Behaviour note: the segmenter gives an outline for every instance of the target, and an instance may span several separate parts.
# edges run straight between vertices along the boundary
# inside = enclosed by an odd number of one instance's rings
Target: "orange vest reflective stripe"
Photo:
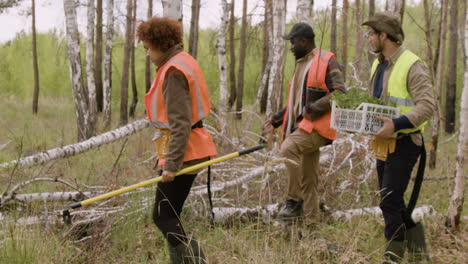
[[[306,83],[307,87],[314,87],[319,88],[325,90],[329,95],[329,90],[325,82],[328,65],[330,59],[334,59],[337,57],[332,53],[327,51],[321,50],[320,57],[318,53],[313,57],[311,65],[308,71],[308,75]],[[330,127],[331,112],[329,112],[324,115],[318,119],[314,121],[304,118],[300,122],[298,126],[299,128],[308,133],[310,133],[315,130],[319,134],[324,137],[331,140],[336,140],[336,131]],[[289,87],[288,104],[284,115],[282,129],[282,134],[281,138],[284,139],[284,135],[286,131],[287,119],[288,115],[291,91],[291,81]]]
[[[167,62],[159,68],[157,74],[150,90],[145,96],[145,104],[147,116],[151,124],[156,128],[164,128],[169,129],[169,125],[166,108],[166,105],[163,94],[163,86],[167,71],[172,67],[183,73],[188,83],[191,98],[192,118],[192,125],[206,118],[210,112],[211,106],[210,98],[204,77],[201,69],[198,63],[191,55],[183,51],[173,57]],[[183,161],[187,161],[204,158],[209,156],[212,157],[217,155],[217,151],[211,136],[204,128],[194,128],[191,131],[187,148]],[[165,163],[161,159],[159,163],[161,166]]]

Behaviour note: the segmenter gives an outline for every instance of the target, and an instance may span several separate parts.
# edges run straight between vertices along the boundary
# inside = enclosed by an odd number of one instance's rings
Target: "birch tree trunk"
[[[123,125],[128,123],[128,89],[129,71],[130,57],[132,41],[132,37],[131,34],[132,30],[132,26],[133,0],[127,0],[127,4],[126,9],[127,10],[126,17],[126,28],[124,53],[123,62],[122,72],[120,100],[121,100],[120,109],[120,124]]]
[[[200,0],[192,0],[192,14],[190,27],[189,44],[189,54],[190,54],[195,58],[197,58],[199,31],[199,26],[200,4]],[[225,20],[228,18],[226,17],[221,20]]]
[[[111,121],[111,77],[112,69],[111,60],[113,44],[114,26],[114,17],[113,12],[114,4],[114,0],[106,0],[106,14],[107,18],[106,39],[106,47],[104,57],[104,73],[103,96],[103,101],[104,123],[105,130],[109,129]]]
[[[297,22],[301,22],[306,23],[310,25],[312,24],[313,8],[313,0],[297,0],[296,13],[296,18]]]
[[[164,17],[168,17],[176,20],[180,22],[181,24],[183,21],[183,1],[181,0],[161,0],[163,8],[163,15]]]
[[[242,112],[241,114],[243,103],[244,76],[245,62],[247,43],[246,44],[247,16],[247,0],[243,0],[242,22],[241,26],[240,37],[240,51],[239,55],[238,76],[237,90],[236,111],[236,119],[242,119]]]
[[[346,80],[347,58],[347,49],[348,29],[348,13],[349,7],[348,0],[343,0],[342,21],[342,55],[343,75],[345,80]]]
[[[455,228],[459,226],[464,200],[464,176],[468,170],[468,166],[466,161],[468,156],[468,126],[467,122],[468,118],[468,71],[465,67],[464,74],[464,85],[461,97],[460,127],[459,134],[459,140],[456,160],[455,177],[455,184],[453,193],[449,204],[448,213],[447,226]],[[468,19],[465,15],[465,23],[464,46],[465,54],[468,54],[468,36],[467,32],[468,26]],[[464,60],[467,65],[468,63],[468,58],[466,55]]]
[[[375,12],[375,0],[369,0],[369,9],[368,18],[374,16]],[[374,54],[371,52],[369,48],[367,54],[368,62],[367,68],[369,69],[373,62],[375,58]],[[368,72],[369,72],[367,76],[370,76],[370,71],[365,71]],[[368,79],[370,78],[365,78]]]
[[[272,38],[273,42],[272,57],[272,66],[270,70],[270,76],[268,86],[268,99],[266,115],[270,117],[279,110],[279,104],[282,91],[283,77],[283,73],[285,49],[285,41],[281,38],[285,34],[286,6],[286,1],[280,0],[273,1],[273,25]]]
[[[445,132],[450,133],[455,133],[455,121],[456,116],[455,112],[456,100],[457,67],[457,60],[458,38],[458,0],[451,0],[450,9],[450,23],[449,27],[450,31],[449,49],[448,66],[448,74],[446,82],[445,107]]]
[[[95,136],[89,139],[76,144],[73,144],[53,149],[16,160],[0,164],[0,168],[7,169],[15,166],[22,167],[28,167],[36,165],[44,164],[53,160],[69,157],[82,153],[105,144],[110,143],[121,138],[135,133],[149,126],[147,119],[140,119],[124,126],[100,135]],[[113,0],[106,0],[111,1]]]
[[[146,56],[145,69],[145,90],[147,94],[149,90],[150,90],[152,82],[152,66],[149,57]],[[153,0],[148,0],[148,4],[147,17],[148,21],[152,16],[153,12]]]
[[[220,27],[218,33],[218,41],[217,45],[218,55],[218,66],[220,77],[220,89],[219,110],[220,122],[222,126],[222,133],[224,133],[226,124],[227,100],[228,91],[227,80],[227,72],[226,49],[226,29],[228,21],[227,21],[229,13],[229,6],[226,0],[221,0],[221,6],[222,10],[221,21]]]
[[[235,50],[235,42],[234,38],[235,34],[235,23],[236,25],[235,18],[235,0],[231,0],[230,8],[230,14],[229,35],[230,57],[230,65],[229,69],[230,73],[230,92],[228,108],[229,112],[231,110],[237,97],[236,88],[235,63],[236,59]]]
[[[260,112],[265,113],[267,107],[268,91],[268,87],[270,72],[272,61],[272,47],[273,49],[272,40],[272,0],[265,0],[265,6],[263,30],[263,49],[262,72],[262,76],[259,88],[257,93],[256,100],[256,105],[260,107]]]
[[[426,60],[428,63],[431,76],[431,78],[434,82],[434,61],[432,43],[432,28],[430,12],[429,7],[428,0],[423,0],[424,11],[425,21],[425,31],[426,41],[427,45]]]
[[[80,52],[79,36],[76,13],[76,9],[77,3],[73,0],[63,0],[66,25],[67,44],[69,63],[70,76],[77,120],[77,129],[78,135],[77,134],[78,141],[86,140],[88,119],[88,106],[83,88],[82,81],[81,59]]]
[[[86,55],[86,75],[88,94],[88,106],[89,120],[86,138],[90,138],[90,137],[95,135],[96,125],[96,89],[94,75],[95,74],[93,65],[94,63],[94,27],[95,11],[94,0],[88,0],[87,15],[87,32]]]
[[[135,42],[136,20],[136,16],[137,2],[138,1],[134,0],[133,5],[132,21],[131,42],[131,63],[130,67],[131,75],[132,97],[132,103],[129,110],[129,114],[131,117],[135,117],[135,112],[138,101],[138,94],[136,81],[135,62]]]
[[[355,14],[356,32],[355,61],[355,73],[357,78],[356,82],[360,83],[361,71],[361,62],[363,51],[364,45],[362,26],[361,27],[362,21],[362,16],[361,11],[364,7],[363,3],[361,6],[361,2],[360,0],[356,0],[355,3]]]
[[[37,114],[38,110],[38,103],[40,86],[39,85],[39,75],[38,64],[37,51],[36,30],[36,19],[35,0],[32,0],[32,9],[31,7],[32,13],[32,50],[33,62],[34,82],[34,86],[33,101],[32,108],[33,114]]]
[[[330,38],[331,42],[331,52],[335,54],[336,56],[337,48],[337,41],[336,37],[337,31],[337,0],[332,0],[331,22],[331,34]]]
[[[446,39],[446,27],[448,0],[442,0],[441,20],[440,41],[438,64],[436,78],[435,94],[436,102],[435,114],[433,120],[433,124],[432,133],[430,154],[429,163],[429,168],[434,169],[436,165],[438,143],[439,131],[441,115],[440,109],[441,99],[442,85],[444,74],[445,47]]]
[[[99,112],[103,112],[103,88],[102,71],[102,67],[103,37],[103,0],[97,0],[96,5],[96,31],[95,54],[95,61],[94,65],[95,77],[96,94],[97,110]]]

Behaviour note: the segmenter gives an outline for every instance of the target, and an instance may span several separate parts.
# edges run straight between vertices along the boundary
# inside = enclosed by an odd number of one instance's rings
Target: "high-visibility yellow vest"
[[[423,60],[409,50],[405,50],[399,57],[394,65],[389,77],[387,86],[387,90],[388,100],[393,103],[400,109],[400,113],[403,115],[411,111],[415,106],[415,104],[412,97],[408,91],[407,84],[407,79],[409,71],[413,64],[419,61],[423,62]],[[419,126],[415,128],[403,129],[397,131],[398,133],[402,133],[407,134],[417,131],[423,131],[424,127],[427,123],[427,120]],[[375,59],[372,66],[371,71],[371,76],[374,76],[376,70],[379,63],[378,59]]]

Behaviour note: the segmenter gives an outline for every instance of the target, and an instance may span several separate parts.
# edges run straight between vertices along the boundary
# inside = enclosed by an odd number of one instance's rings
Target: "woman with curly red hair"
[[[150,122],[156,130],[155,140],[158,158],[158,164],[162,172],[162,181],[158,184],[153,215],[154,222],[168,241],[171,263],[206,263],[206,259],[197,240],[187,236],[180,220],[180,214],[193,182],[198,172],[175,177],[176,172],[183,168],[197,164],[217,155],[216,148],[210,135],[203,127],[203,119],[207,117],[210,111],[211,105],[208,91],[203,74],[199,65],[195,59],[183,50],[183,36],[181,24],[173,19],[155,17],[141,23],[137,29],[137,37],[143,44],[151,61],[157,68],[157,74],[150,90],[145,96],[145,103],[147,115]]]

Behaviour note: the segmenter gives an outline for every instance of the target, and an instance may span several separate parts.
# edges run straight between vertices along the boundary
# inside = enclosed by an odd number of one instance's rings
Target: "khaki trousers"
[[[321,136],[315,131],[309,134],[300,129],[296,129],[293,133],[289,135],[281,145],[281,155],[293,162],[286,162],[286,170],[289,181],[287,198],[297,200],[303,199],[304,219],[306,226],[320,222],[319,200],[318,189],[318,181],[320,170],[319,160],[320,156],[320,148],[331,141]]]

